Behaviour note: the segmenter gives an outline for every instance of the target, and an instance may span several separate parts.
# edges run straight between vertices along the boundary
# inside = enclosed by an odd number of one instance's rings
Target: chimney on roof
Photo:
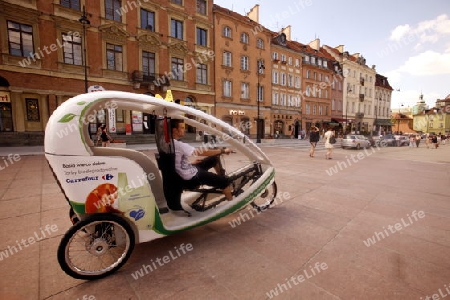
[[[352,54],[353,57],[358,58],[360,57],[360,53],[356,53]]]
[[[283,32],[286,36],[286,40],[288,41],[291,41],[291,25],[288,25],[288,26],[282,29],[282,34]]]
[[[248,13],[247,12],[247,17],[251,19],[251,20],[256,22],[259,23],[259,4],[256,4],[253,8],[252,7]]]
[[[344,51],[344,45],[340,45],[334,48],[336,49],[340,52],[338,53],[343,53]]]
[[[316,39],[310,42],[309,45],[311,48],[318,51],[320,48],[320,40],[321,39],[317,38]]]

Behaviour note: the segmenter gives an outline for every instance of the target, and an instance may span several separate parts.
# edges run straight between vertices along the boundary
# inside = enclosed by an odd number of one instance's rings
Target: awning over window
[[[341,123],[345,123],[346,121],[346,119],[344,118],[331,118],[332,122]]]
[[[378,119],[375,121],[375,125],[390,126],[392,126],[391,120],[389,119]]]

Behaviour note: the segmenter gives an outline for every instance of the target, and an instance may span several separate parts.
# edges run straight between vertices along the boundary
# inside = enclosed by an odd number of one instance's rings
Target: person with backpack
[[[336,143],[335,136],[334,132],[333,132],[331,127],[330,127],[324,135],[325,143],[325,147],[327,150],[325,157],[327,159],[332,159],[331,155],[334,147],[334,143]]]

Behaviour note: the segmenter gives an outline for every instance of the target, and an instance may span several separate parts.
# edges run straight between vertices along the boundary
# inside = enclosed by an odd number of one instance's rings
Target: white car
[[[371,146],[371,144],[369,140],[365,137],[361,135],[351,134],[347,135],[345,135],[342,140],[341,143],[342,148],[354,148],[358,149],[363,148],[367,148]]]

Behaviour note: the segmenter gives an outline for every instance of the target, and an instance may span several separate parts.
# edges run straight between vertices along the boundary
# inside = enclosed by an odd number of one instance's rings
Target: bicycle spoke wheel
[[[270,206],[274,201],[276,197],[277,193],[277,186],[275,180],[271,185],[267,187],[263,193],[251,203],[252,207],[256,208],[258,211],[262,211],[270,207]]]
[[[129,258],[134,247],[135,242],[134,233],[130,225],[122,218],[117,215],[95,215],[85,220],[80,221],[70,228],[63,237],[58,249],[58,260],[61,267],[68,275],[78,279],[98,279],[110,275],[121,267]]]

